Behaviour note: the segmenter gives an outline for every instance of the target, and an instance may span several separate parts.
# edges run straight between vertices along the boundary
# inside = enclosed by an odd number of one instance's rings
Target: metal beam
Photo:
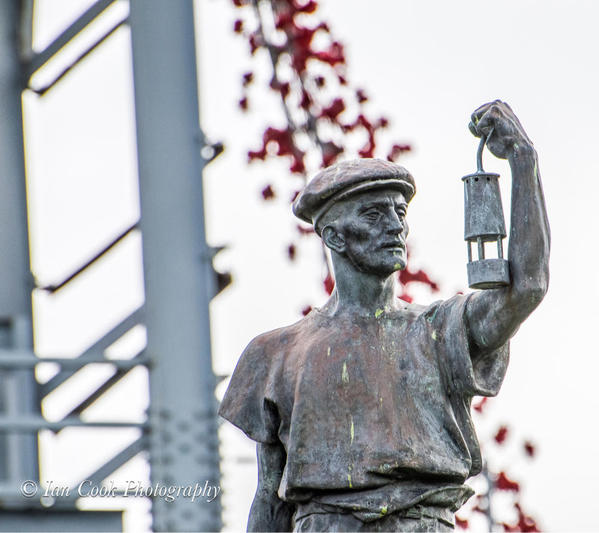
[[[141,306],[132,313],[111,330],[103,336],[76,358],[72,359],[75,361],[78,359],[83,360],[95,357],[101,358],[105,349],[115,342],[128,331],[141,322],[144,314],[143,306]],[[42,398],[47,395],[63,383],[73,375],[75,371],[62,370],[44,384],[40,386],[40,394]]]
[[[75,416],[79,416],[84,410],[88,408],[105,393],[131,372],[132,368],[124,369],[118,368],[116,372],[100,385],[82,401],[67,413],[66,417]]]
[[[49,421],[41,417],[31,416],[22,416],[16,417],[4,416],[0,416],[0,433],[13,432],[36,432],[43,429],[57,431],[66,427],[107,428],[148,428],[148,422],[97,421],[84,421],[79,418],[64,419],[59,421]]]
[[[100,14],[117,0],[97,0],[53,41],[42,51],[35,55],[27,67],[27,75],[28,79],[39,69],[52,59],[56,53],[60,51],[65,46],[78,34],[88,26]]]
[[[138,222],[129,227],[115,238],[107,245],[99,251],[89,260],[60,282],[55,284],[39,287],[40,290],[48,291],[50,293],[54,293],[62,288],[111,250],[132,232],[138,228]]]
[[[147,352],[152,359],[150,375],[150,459],[152,483],[184,485],[207,481],[218,485],[220,480],[216,413],[215,380],[212,368],[209,315],[209,304],[214,275],[209,247],[206,242],[202,180],[204,138],[199,126],[198,88],[197,84],[193,1],[131,0],[129,20],[132,40],[140,194],[146,308]],[[218,531],[221,526],[219,502],[193,504],[181,498],[169,503],[157,498],[153,503],[153,528],[157,531]]]
[[[122,531],[122,511],[92,511],[88,510],[84,512],[77,510],[53,509],[31,509],[31,502],[27,501],[22,512],[14,512],[0,511],[0,532],[16,532],[25,533],[42,531],[48,533],[61,532],[59,533],[114,532]]]
[[[141,365],[148,365],[151,361],[146,357],[136,357],[128,359],[110,359],[103,357],[73,358],[55,358],[57,357],[41,358],[30,355],[11,354],[5,350],[0,350],[0,369],[14,369],[33,368],[39,364],[44,363],[52,363],[59,364],[62,369],[73,369],[77,370],[88,364],[110,364],[120,369],[130,369],[133,367]]]
[[[21,26],[21,11],[22,5],[20,0],[5,0],[0,3],[0,118],[0,256],[0,277],[2,284],[0,295],[0,347],[7,349],[32,350],[31,300],[32,278],[30,269],[26,189],[24,163],[22,105],[21,100],[23,76],[19,54],[19,30]],[[37,438],[33,435],[2,435],[0,439],[0,481],[17,481],[21,479],[37,479]],[[36,383],[31,368],[0,375],[0,415],[15,417],[35,414],[39,412],[36,395]]]
[[[116,372],[93,391],[82,401],[68,412],[63,418],[67,418],[71,417],[80,416],[83,411],[89,407],[102,396],[111,388],[119,382],[130,373],[133,367],[129,368],[117,368]],[[150,361],[145,358],[142,359],[141,354],[146,353],[143,351],[133,358],[134,359],[138,360],[138,364],[143,364],[148,365]]]
[[[20,9],[20,17],[18,43],[18,51],[21,62],[25,63],[30,62],[34,54],[32,47],[33,23],[34,0],[21,0]]]
[[[94,472],[86,476],[83,481],[89,482],[90,485],[98,485],[115,471],[141,452],[148,448],[148,439],[146,435],[142,434],[142,435],[109,460]]]
[[[39,88],[36,88],[29,85],[28,88],[40,96],[43,96],[71,71],[75,66],[92,52],[118,29],[122,25],[127,21],[127,17],[126,17],[116,23],[99,38],[82,52],[50,82],[44,86]]]

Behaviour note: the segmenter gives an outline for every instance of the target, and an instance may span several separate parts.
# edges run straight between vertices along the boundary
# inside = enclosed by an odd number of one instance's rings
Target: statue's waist
[[[466,485],[434,485],[416,482],[403,482],[386,485],[375,489],[349,491],[333,493],[314,493],[309,501],[297,503],[296,519],[315,513],[350,513],[364,522],[376,520],[393,513],[397,513],[407,518],[435,518],[445,522],[453,523],[453,513],[462,506],[465,501],[473,495],[474,491]]]

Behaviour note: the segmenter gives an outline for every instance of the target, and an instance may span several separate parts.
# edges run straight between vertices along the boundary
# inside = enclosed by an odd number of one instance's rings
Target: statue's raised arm
[[[479,351],[486,352],[503,345],[516,331],[520,325],[539,304],[547,291],[549,276],[548,268],[549,264],[550,234],[536,151],[518,119],[508,104],[497,100],[477,108],[472,115],[469,127],[474,135],[487,137],[487,146],[495,156],[509,161],[512,174],[511,221],[508,252],[511,282],[508,286],[476,293],[469,300],[466,312],[472,342]]]

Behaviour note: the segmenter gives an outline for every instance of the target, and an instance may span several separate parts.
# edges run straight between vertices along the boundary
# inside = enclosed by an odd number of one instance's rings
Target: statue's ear
[[[323,228],[322,233],[322,239],[326,246],[330,249],[338,253],[343,254],[346,248],[346,244],[345,240],[341,234],[331,225],[328,225]]]

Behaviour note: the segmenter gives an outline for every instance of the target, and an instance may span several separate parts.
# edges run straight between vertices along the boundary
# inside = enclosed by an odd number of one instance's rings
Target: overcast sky
[[[599,318],[598,248],[594,240],[599,162],[596,156],[599,84],[597,19],[599,7],[594,1],[509,0],[499,3],[478,0],[454,2],[405,0],[359,2],[355,0],[322,0],[320,13],[346,47],[350,81],[370,94],[369,112],[389,116],[392,126],[384,140],[403,140],[415,147],[401,162],[413,173],[419,190],[408,212],[414,261],[440,282],[444,298],[466,287],[462,176],[475,170],[476,141],[466,129],[470,113],[481,104],[498,97],[510,103],[537,147],[552,231],[551,286],[545,301],[515,336],[507,379],[480,430],[483,442],[500,422],[510,424],[513,444],[526,437],[538,444],[538,457],[529,465],[514,450],[502,456],[488,450],[524,486],[523,503],[548,531],[596,529],[594,506],[599,472],[596,422],[599,403],[596,393],[599,352],[592,338]],[[216,261],[234,274],[234,284],[214,301],[212,308],[215,371],[230,374],[244,346],[260,332],[294,322],[305,304],[324,303],[318,245],[302,242],[297,263],[290,264],[285,257],[295,224],[286,199],[299,183],[288,175],[285,164],[245,165],[245,152],[258,146],[264,125],[282,125],[278,107],[270,99],[254,94],[252,114],[243,116],[237,109],[241,75],[251,69],[264,87],[271,73],[263,56],[250,59],[245,41],[231,32],[237,12],[227,0],[202,0],[197,10],[202,128],[210,138],[223,141],[227,149],[205,172],[207,222],[210,244],[230,247]],[[137,219],[138,211],[128,30],[121,29],[42,101],[28,96],[30,196],[36,214],[32,218],[34,268],[42,281],[55,281],[112,236]],[[138,239],[132,238],[112,258],[63,295],[51,299],[38,295],[36,343],[45,352],[75,351],[142,301]],[[250,461],[254,446],[234,428],[222,427],[228,528],[244,528],[255,481],[255,466]],[[37,46],[42,47],[89,2],[41,0],[45,22],[38,25]],[[486,153],[485,169],[500,172],[506,212],[509,208],[509,167]],[[259,191],[270,182],[284,193],[270,206],[259,201]],[[439,298],[422,291],[422,303]]]

